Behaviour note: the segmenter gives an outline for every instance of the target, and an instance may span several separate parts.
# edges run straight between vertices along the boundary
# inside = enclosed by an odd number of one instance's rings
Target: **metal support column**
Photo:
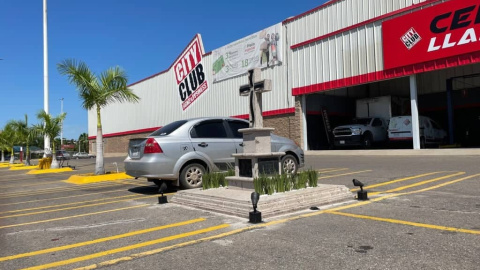
[[[301,101],[302,111],[302,129],[303,139],[303,143],[302,147],[304,151],[310,150],[308,148],[308,144],[307,125],[307,112],[306,95],[302,95]]]
[[[417,88],[416,75],[412,75],[409,77],[410,81],[410,89],[411,109],[412,129],[413,149],[420,149],[420,139],[419,118],[418,108],[417,93]]]
[[[447,104],[448,124],[448,130],[449,144],[454,144],[454,121],[453,100],[452,96],[453,88],[453,78],[451,78],[446,80],[446,84]]]

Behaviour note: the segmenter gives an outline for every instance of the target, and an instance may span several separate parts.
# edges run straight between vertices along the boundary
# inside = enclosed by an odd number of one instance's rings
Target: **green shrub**
[[[202,175],[202,186],[204,190],[214,188],[224,187],[228,186],[228,182],[226,179],[227,176],[234,176],[235,174],[234,170],[230,169],[226,172],[209,172]]]
[[[307,169],[308,179],[308,186],[311,187],[316,187],[318,184],[318,172],[315,170],[309,169],[308,171]]]

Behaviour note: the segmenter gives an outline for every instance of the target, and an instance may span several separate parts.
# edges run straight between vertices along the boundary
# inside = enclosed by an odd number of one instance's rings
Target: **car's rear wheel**
[[[196,163],[192,163],[184,167],[181,172],[179,182],[180,180],[180,183],[183,187],[188,189],[201,187],[202,185],[202,177],[205,172],[205,167],[200,164]]]
[[[296,174],[296,173],[298,169],[298,163],[296,159],[293,155],[288,154],[288,155],[283,156],[281,160],[282,168],[282,172],[286,174]]]

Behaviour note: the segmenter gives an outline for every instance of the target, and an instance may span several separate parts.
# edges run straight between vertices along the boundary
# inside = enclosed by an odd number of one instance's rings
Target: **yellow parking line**
[[[61,180],[58,180],[54,181],[48,181],[44,182],[32,183],[20,185],[5,185],[1,187],[3,188],[14,188],[27,187],[31,186],[46,185],[54,183],[60,183],[64,184]]]
[[[104,198],[91,200],[75,202],[62,204],[45,206],[39,207],[22,209],[0,212],[0,214],[13,213],[23,212],[35,210],[46,209],[71,205],[83,204],[88,203],[103,201],[122,198],[126,198],[140,196],[137,194],[132,194],[134,195],[129,195],[110,197]],[[164,195],[171,195],[175,193],[173,193],[164,193]],[[158,196],[157,194],[153,195],[146,195],[149,196]],[[59,209],[62,210],[64,209]]]
[[[85,205],[70,207],[63,208],[36,212],[30,213],[17,214],[13,215],[5,216],[0,216],[0,220],[1,219],[24,216],[35,215],[54,212],[69,210],[76,209],[91,207],[102,205],[110,204],[127,201],[138,199],[147,198],[154,196],[158,196],[157,194],[155,195],[138,195],[134,194],[136,195],[130,195],[127,197],[132,197],[134,198],[131,198],[100,203]]]
[[[409,180],[431,175],[441,173],[447,172],[445,171],[440,171],[438,172],[434,172],[417,175],[409,177],[392,180],[387,182],[383,182],[378,184],[371,185],[363,187],[365,189],[375,188],[378,187],[388,185],[395,183]],[[349,190],[353,192],[360,190],[359,188],[355,188],[353,189]]]
[[[425,228],[432,229],[447,231],[459,232],[471,234],[480,234],[480,230],[473,230],[442,226],[422,223],[413,222],[393,219],[383,218],[371,216],[361,215],[341,212],[331,211],[326,211],[326,213],[350,217],[370,220],[379,221],[397,224],[406,225]]]
[[[102,211],[83,214],[71,216],[62,217],[58,218],[37,221],[24,223],[0,226],[0,229],[29,225],[43,223],[45,223],[53,221],[63,220],[73,218],[88,216],[93,215],[106,213],[113,212],[130,209],[149,206],[149,204],[143,204],[139,205],[136,205],[128,207],[114,209]]]
[[[53,173],[57,173],[68,172],[73,171],[73,169],[69,167],[65,168],[61,168],[49,169],[36,169],[28,171],[26,174],[32,175],[44,174]]]
[[[61,199],[72,198],[89,196],[101,194],[111,193],[116,192],[123,191],[126,189],[114,189],[116,190],[112,190],[103,192],[95,192],[84,194],[68,196],[59,197],[43,199],[34,200],[18,202],[12,203],[0,204],[0,208],[2,206],[6,206],[23,204],[36,202],[47,201],[57,200]],[[138,185],[141,186],[152,186],[150,185]]]
[[[339,171],[348,170],[348,168],[339,168],[337,169],[326,170],[318,171],[316,172],[323,173],[327,173]]]
[[[327,176],[320,177],[317,179],[322,179],[335,177],[349,175],[360,173],[366,172],[370,172],[373,170],[364,170],[362,171],[357,171],[348,173],[340,174],[331,175]]]
[[[19,254],[4,257],[0,257],[0,262],[10,260],[22,258],[35,256],[48,253],[61,251],[69,249],[91,245],[95,244],[114,240],[128,237],[147,233],[176,227],[183,226],[199,222],[207,220],[204,218],[199,218],[186,221],[165,225],[147,229],[135,231],[97,239],[92,240],[68,245],[45,249],[36,251]]]
[[[188,237],[218,230],[226,228],[230,226],[229,224],[224,224],[215,226],[202,229],[181,234],[171,236],[157,239],[136,244],[122,247],[101,252],[91,254],[70,259],[47,264],[26,268],[25,269],[31,270],[44,269],[66,265],[79,262],[109,255],[130,250],[148,246]]]
[[[0,195],[0,199],[24,196],[35,195],[54,193],[58,192],[71,191],[87,190],[90,189],[100,188],[112,186],[112,184],[123,185],[137,185],[132,183],[126,182],[128,183],[120,182],[107,182],[109,183],[93,184],[86,187],[84,186],[61,187],[57,188],[48,188],[30,191],[18,192],[9,192],[1,194]]]
[[[414,187],[426,184],[437,181],[465,174],[465,172],[460,172],[458,173],[452,174],[436,178],[419,182],[409,185],[404,186],[397,188],[388,190],[383,193],[391,193],[403,190]]]

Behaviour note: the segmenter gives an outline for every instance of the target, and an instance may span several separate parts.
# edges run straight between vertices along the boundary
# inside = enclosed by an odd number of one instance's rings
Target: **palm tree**
[[[8,146],[7,141],[5,137],[8,134],[4,133],[6,132],[0,131],[0,145],[1,157],[0,162],[5,162],[5,160],[4,151],[7,150],[8,152]]]
[[[2,133],[2,137],[4,141],[7,151],[11,151],[10,162],[8,163],[13,164],[14,162],[14,148],[15,142],[16,144],[18,140],[18,136],[15,131],[15,121],[11,120],[5,125],[4,131],[3,129]]]
[[[37,118],[42,122],[33,126],[33,135],[41,134],[41,135],[45,136],[45,135],[51,138],[52,146],[52,159],[51,168],[59,168],[59,165],[56,159],[55,150],[55,142],[54,138],[60,135],[61,129],[61,122],[65,119],[66,113],[63,113],[56,117],[53,117],[49,114],[42,110],[37,114]]]
[[[78,152],[81,152],[81,149],[85,149],[83,151],[88,153],[88,147],[85,146],[85,144],[88,140],[88,135],[87,133],[83,133],[79,135],[78,141],[79,145]]]
[[[131,91],[127,86],[127,77],[125,72],[119,66],[110,68],[103,72],[97,77],[84,62],[78,62],[69,58],[58,64],[57,67],[60,74],[67,76],[70,83],[75,85],[83,102],[82,107],[88,110],[96,109],[97,119],[96,154],[96,163],[95,174],[105,174],[104,164],[103,145],[103,138],[101,118],[101,109],[114,102],[137,102],[140,98]]]
[[[32,142],[35,136],[34,132],[32,128],[28,126],[28,115],[25,115],[25,121],[14,121],[13,124],[14,129],[16,134],[19,141],[22,145],[25,144],[26,146],[25,152],[26,154],[26,160],[25,164],[30,166],[30,153],[29,146]]]

